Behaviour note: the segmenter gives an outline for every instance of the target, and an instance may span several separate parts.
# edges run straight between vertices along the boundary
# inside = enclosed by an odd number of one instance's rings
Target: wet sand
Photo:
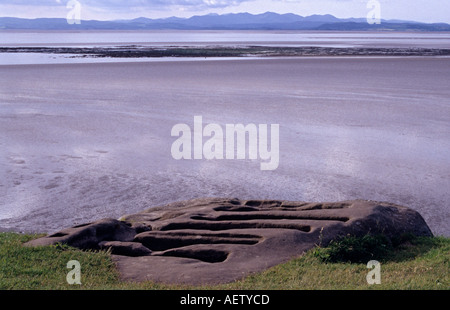
[[[389,31],[311,31],[254,31],[238,30],[234,31],[212,30],[203,30],[199,31],[191,30],[178,31],[174,30],[128,31],[107,30],[101,31],[42,31],[16,30],[5,30],[0,32],[1,47],[94,47],[129,46],[133,45],[140,46],[175,46],[179,47],[186,46],[194,46],[198,47],[215,45],[226,46],[284,46],[299,47],[308,46],[352,48],[358,47],[363,48],[408,48],[412,47],[421,48],[450,48],[450,32],[421,32],[415,31],[411,32]]]
[[[0,230],[48,232],[106,217],[117,217],[174,201],[200,197],[237,197],[243,199],[268,199],[314,201],[334,201],[354,199],[367,199],[393,202],[413,208],[421,213],[435,234],[450,236],[449,218],[450,186],[450,88],[450,59],[430,57],[365,58],[341,57],[313,58],[184,61],[170,62],[0,66]],[[260,161],[243,160],[177,161],[171,157],[171,128],[178,123],[193,124],[194,115],[202,115],[205,123],[280,124],[280,167],[274,171],[260,171]]]
[[[226,45],[222,46],[212,45],[203,47],[189,46],[175,47],[171,46],[159,47],[132,46],[112,47],[92,47],[88,48],[54,47],[0,47],[0,55],[5,54],[14,54],[19,53],[24,55],[31,54],[70,55],[67,57],[112,58],[120,59],[133,58],[164,58],[169,57],[176,58],[183,57],[199,58],[222,57],[272,57],[339,56],[450,56],[450,49],[438,48],[367,48],[342,48],[310,46],[298,47],[270,46],[230,46]]]

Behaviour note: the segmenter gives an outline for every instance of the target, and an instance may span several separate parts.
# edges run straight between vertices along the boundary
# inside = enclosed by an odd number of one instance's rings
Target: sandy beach
[[[450,59],[435,57],[360,58],[354,57],[177,61],[119,63],[0,66],[0,230],[35,232],[53,232],[63,228],[107,217],[115,218],[174,201],[202,197],[237,197],[243,199],[273,199],[303,201],[331,201],[366,199],[397,203],[419,211],[435,234],[449,236],[450,166],[450,88]],[[257,160],[174,160],[171,155],[171,128],[178,123],[192,124],[195,115],[201,115],[205,123],[228,124],[280,124],[280,165],[275,171],[261,171]]]

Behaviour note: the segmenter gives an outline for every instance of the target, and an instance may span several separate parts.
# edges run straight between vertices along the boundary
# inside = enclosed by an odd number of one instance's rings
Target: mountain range
[[[184,18],[173,17],[160,19],[151,19],[143,17],[130,20],[101,21],[95,20],[82,20],[80,24],[69,24],[65,18],[47,18],[27,19],[8,17],[0,17],[0,29],[49,30],[166,30],[282,30],[322,30],[355,31],[383,30],[390,31],[450,31],[450,24],[436,23],[430,24],[411,21],[391,20],[381,20],[381,24],[369,24],[365,18],[356,18],[340,19],[330,15],[322,15],[302,16],[294,14],[279,14],[271,12],[262,13],[255,15],[247,13],[226,14],[222,15],[214,14]]]

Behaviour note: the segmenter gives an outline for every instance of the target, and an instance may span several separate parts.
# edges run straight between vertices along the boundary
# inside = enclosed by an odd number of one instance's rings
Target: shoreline
[[[148,47],[131,45],[132,46],[114,47],[101,47],[83,48],[61,47],[0,47],[0,54],[6,53],[11,54],[22,53],[71,55],[70,58],[83,58],[87,57],[96,58],[204,58],[225,58],[234,57],[238,58],[261,57],[311,57],[318,56],[322,57],[353,56],[385,57],[390,56],[394,57],[417,56],[421,57],[440,56],[450,56],[450,49],[440,48],[371,48],[358,47],[352,48],[318,47],[313,46],[307,47],[285,47],[263,46],[242,46],[238,47],[218,46],[206,46],[204,47],[192,46],[177,47],[171,46]]]

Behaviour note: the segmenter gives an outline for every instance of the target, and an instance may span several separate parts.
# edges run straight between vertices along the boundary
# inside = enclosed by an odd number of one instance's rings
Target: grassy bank
[[[29,290],[46,289],[59,290],[82,289],[209,289],[267,289],[289,290],[306,289],[421,289],[427,290],[442,289],[450,289],[449,275],[450,245],[450,238],[439,237],[429,238],[408,238],[393,244],[388,244],[381,240],[346,239],[332,244],[326,248],[317,248],[310,251],[303,256],[237,282],[224,285],[203,287],[168,286],[151,283],[134,284],[121,282],[108,252],[86,252],[64,246],[54,246],[33,248],[23,247],[23,243],[39,236],[8,233],[0,233],[0,289],[14,289]],[[381,285],[367,285],[366,276],[369,270],[363,261],[369,257],[379,260],[381,264]],[[66,263],[71,260],[79,260],[81,267],[81,285],[69,285],[65,279],[69,270]],[[380,253],[379,258],[372,254]]]

